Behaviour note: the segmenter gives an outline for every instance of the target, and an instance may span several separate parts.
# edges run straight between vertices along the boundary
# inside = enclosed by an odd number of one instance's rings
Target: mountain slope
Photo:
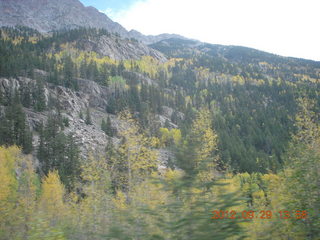
[[[211,56],[216,57],[220,56],[232,61],[236,61],[239,63],[250,63],[260,61],[270,61],[282,63],[294,62],[297,64],[303,64],[308,63],[316,66],[320,62],[311,60],[288,57],[284,57],[259,50],[247,47],[238,46],[230,45],[223,45],[206,43],[195,40],[184,38],[180,38],[172,37],[170,38],[161,40],[152,44],[149,44],[151,47],[160,51],[168,56],[173,57],[191,56],[197,54],[206,54]]]
[[[115,35],[102,30],[88,29],[78,29],[54,34],[50,36],[34,36],[34,31],[3,28],[1,32],[2,41],[0,45],[0,75],[7,79],[21,76],[34,79],[34,69],[45,71],[43,81],[77,91],[81,88],[83,82],[79,78],[93,81],[102,86],[109,88],[105,96],[98,101],[98,107],[111,114],[117,114],[129,108],[141,124],[152,135],[158,136],[160,127],[170,128],[179,127],[183,135],[187,135],[195,112],[204,107],[210,109],[219,138],[219,147],[221,154],[221,162],[229,166],[236,171],[247,172],[275,170],[282,164],[282,157],[294,128],[293,120],[297,111],[298,98],[302,95],[306,95],[320,104],[318,97],[319,91],[320,63],[307,60],[286,58],[248,48],[207,44],[190,40],[170,39],[151,46],[167,54],[167,62],[160,52],[150,50],[138,42],[131,39],[122,39]],[[30,101],[31,88],[23,97],[31,104],[36,101]],[[159,121],[155,120],[160,114]]]
[[[111,32],[116,32],[124,36],[127,36],[127,31],[119,24],[114,22],[104,14],[99,12],[98,10],[92,7],[85,7],[77,0],[56,0],[52,1],[48,0],[0,0],[0,26],[12,26],[21,25],[36,29],[41,32],[48,32],[63,29],[70,29],[80,27],[87,27],[104,28]]]
[[[232,46],[204,43],[188,39],[181,39],[173,38],[169,39],[166,39],[150,45],[149,46],[161,52],[169,58],[194,58],[198,67],[205,67],[214,72],[227,73],[234,75],[239,75],[247,77],[252,73],[254,73],[262,78],[276,78],[280,77],[284,80],[293,81],[300,79],[303,75],[313,73],[309,76],[314,79],[318,79],[319,77],[320,62],[311,60],[288,57],[285,57],[251,48],[239,46]]]
[[[166,33],[158,35],[144,35],[141,33],[135,30],[130,30],[129,33],[130,37],[134,38],[137,40],[142,42],[146,44],[151,44],[156,43],[163,40],[168,39],[174,38],[177,39],[186,39],[186,38],[180,35],[176,34],[168,34]]]
[[[107,56],[115,60],[139,59],[143,56],[150,56],[164,63],[167,60],[162,53],[152,48],[151,48],[144,44],[139,42],[132,39],[123,39],[113,35],[107,36],[109,35],[103,35],[98,37],[83,38],[79,38],[76,45],[80,49],[92,52],[96,52],[102,56]]]
[[[43,33],[61,30],[67,30],[82,27],[90,28],[105,29],[112,33],[118,33],[121,37],[128,38],[134,38],[143,43],[148,44],[154,43],[169,38],[185,38],[175,34],[162,34],[155,36],[150,35],[146,36],[139,32],[134,30],[128,31],[118,23],[112,21],[106,14],[99,12],[95,7],[85,7],[79,0],[0,0],[0,26],[24,26],[35,29]]]

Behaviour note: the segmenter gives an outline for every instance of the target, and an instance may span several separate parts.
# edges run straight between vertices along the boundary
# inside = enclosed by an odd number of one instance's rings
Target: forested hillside
[[[169,39],[147,46],[134,39],[123,39],[119,35],[105,30],[84,28],[50,33],[45,35],[26,27],[2,27],[0,31],[0,146],[0,216],[0,239],[217,239],[320,239],[320,194],[319,190],[320,162],[319,94],[320,88],[320,62],[282,57],[249,48],[206,44],[191,40]]]

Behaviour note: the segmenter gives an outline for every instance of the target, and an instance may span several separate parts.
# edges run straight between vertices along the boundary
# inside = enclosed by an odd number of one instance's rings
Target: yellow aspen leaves
[[[40,199],[40,209],[46,212],[47,215],[54,220],[55,220],[68,213],[65,211],[67,210],[64,201],[65,188],[64,187],[60,180],[60,178],[57,171],[52,171],[54,172],[49,172],[48,176],[45,177],[42,182],[42,191]]]

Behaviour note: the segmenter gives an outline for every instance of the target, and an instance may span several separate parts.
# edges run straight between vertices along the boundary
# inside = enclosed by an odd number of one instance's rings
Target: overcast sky
[[[118,22],[128,30],[135,29],[144,34],[176,33],[191,38],[210,43],[229,45],[238,45],[250,47],[281,55],[311,59],[320,61],[320,0],[199,0],[80,0],[87,6],[93,6],[105,13],[113,20]]]

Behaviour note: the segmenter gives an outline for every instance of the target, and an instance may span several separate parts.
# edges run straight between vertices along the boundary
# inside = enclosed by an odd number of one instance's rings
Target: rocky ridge
[[[79,27],[83,27],[104,28],[111,32],[116,32],[123,36],[127,37],[128,35],[127,31],[119,24],[113,21],[104,14],[92,7],[85,7],[82,3],[77,0],[0,0],[0,26],[14,26],[18,25],[25,26],[35,29],[43,33],[65,29],[71,29]]]
[[[146,36],[135,30],[128,31],[118,23],[113,21],[106,15],[95,8],[90,6],[86,8],[79,0],[0,0],[0,26],[24,26],[35,29],[42,33],[46,33],[61,30],[67,30],[81,27],[92,28],[105,29],[110,32],[119,34],[122,38],[134,38],[145,44],[149,44],[173,37],[178,38],[185,38],[175,34],[163,34],[155,36]]]
[[[77,43],[78,48],[91,52],[95,52],[103,56],[107,56],[114,60],[139,59],[143,56],[150,56],[156,59],[161,62],[167,61],[166,57],[162,53],[139,42],[134,40],[126,39],[119,38],[115,36],[110,36],[104,35],[96,38],[86,39],[80,39]]]

